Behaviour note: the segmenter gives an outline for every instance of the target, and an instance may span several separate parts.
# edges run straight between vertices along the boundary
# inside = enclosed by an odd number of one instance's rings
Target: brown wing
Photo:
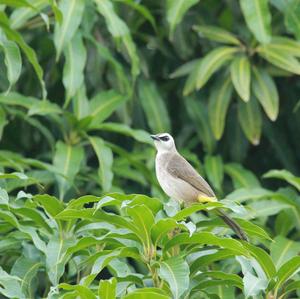
[[[173,176],[181,179],[188,183],[205,195],[211,197],[215,197],[215,195],[213,191],[209,185],[198,173],[190,164],[190,163],[183,158],[183,157],[178,154],[174,154],[167,165],[167,171]]]

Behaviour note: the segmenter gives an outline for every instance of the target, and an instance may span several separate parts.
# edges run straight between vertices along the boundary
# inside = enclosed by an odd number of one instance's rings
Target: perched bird
[[[210,202],[217,201],[216,195],[209,185],[191,165],[188,161],[183,158],[177,151],[173,137],[167,133],[162,133],[155,135],[150,135],[154,142],[157,152],[155,163],[156,175],[159,183],[164,192],[171,198],[188,205],[199,202]],[[229,227],[231,227],[238,237],[243,240],[247,240],[248,239],[246,235],[237,223],[232,219],[226,215],[222,209],[218,209],[218,214]]]

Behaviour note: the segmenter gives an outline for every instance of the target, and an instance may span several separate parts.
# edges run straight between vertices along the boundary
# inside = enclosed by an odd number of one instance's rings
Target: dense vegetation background
[[[300,203],[300,109],[299,95],[300,87],[300,0],[294,0],[208,0],[168,0],[164,1],[104,0],[0,0],[0,133],[1,137],[0,164],[0,298],[7,298],[227,298],[300,298]],[[154,151],[149,133],[169,132],[175,137],[178,149],[211,184],[222,201],[218,203],[198,204],[181,210],[175,202],[169,202],[159,187],[154,174]],[[250,243],[236,240],[229,229],[217,218],[214,209],[224,207],[249,235]]]

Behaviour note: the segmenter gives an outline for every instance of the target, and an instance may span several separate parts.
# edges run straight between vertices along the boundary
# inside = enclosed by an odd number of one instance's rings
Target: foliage
[[[10,1],[0,0],[0,100],[0,206],[0,294],[7,298],[197,298],[286,298],[299,296],[300,282],[299,278],[300,180],[299,122],[300,26],[300,0],[207,1],[191,0],[142,1],[126,0],[18,0]],[[175,136],[179,150],[210,183],[222,201],[218,203],[198,204],[180,210],[177,204],[167,199],[157,184],[154,169],[154,151],[148,133],[170,132]],[[236,240],[214,212],[219,207],[226,209],[250,236],[250,244]]]

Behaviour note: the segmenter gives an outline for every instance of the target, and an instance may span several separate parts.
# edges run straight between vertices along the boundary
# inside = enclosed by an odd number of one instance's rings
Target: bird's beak
[[[156,135],[150,135],[151,138],[156,141],[160,141],[159,137]]]

